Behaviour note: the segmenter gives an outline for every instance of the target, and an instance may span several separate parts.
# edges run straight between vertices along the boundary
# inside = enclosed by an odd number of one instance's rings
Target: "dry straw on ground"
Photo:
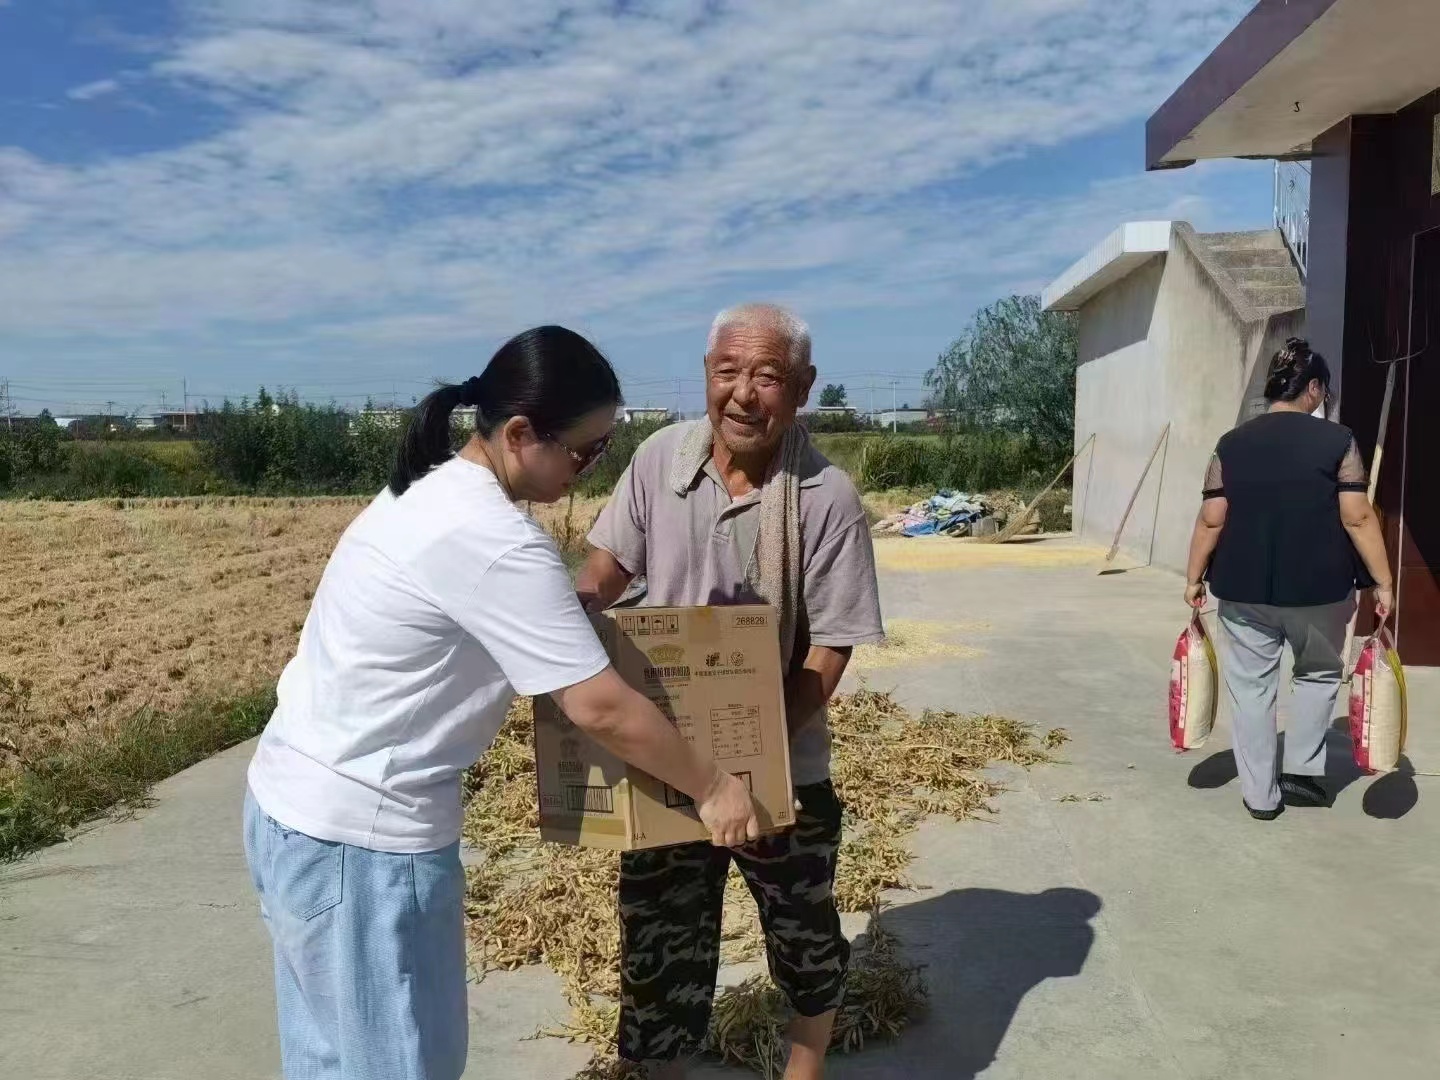
[[[982,770],[999,761],[1025,766],[1042,762],[1066,739],[1060,730],[1038,738],[1027,726],[1008,719],[930,712],[914,717],[886,694],[866,690],[835,700],[830,714],[835,735],[834,780],[848,813],[837,879],[837,899],[843,912],[872,912],[870,929],[853,968],[846,1005],[837,1024],[834,1049],[844,1051],[896,1035],[923,1008],[923,988],[915,968],[906,965],[878,915],[883,891],[907,886],[908,834],[926,815],[943,814],[958,820],[990,811],[988,800],[1000,789]],[[628,1075],[614,1059],[619,948],[615,911],[618,857],[610,853],[539,844],[530,709],[519,702],[493,748],[470,775],[465,839],[486,852],[484,862],[470,871],[468,906],[473,957],[480,970],[510,969],[543,961],[563,977],[573,1015],[554,1035],[592,1044],[599,1054],[584,1076],[591,1080]],[[785,1007],[763,976],[723,992],[717,1000],[709,1051],[774,1077]],[[731,875],[723,931],[723,958],[730,964],[756,959],[764,949],[753,906],[737,875]]]

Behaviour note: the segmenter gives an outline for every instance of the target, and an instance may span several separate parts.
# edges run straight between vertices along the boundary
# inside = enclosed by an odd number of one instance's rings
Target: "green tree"
[[[843,384],[828,384],[821,391],[819,402],[821,407],[844,407],[847,403],[847,390]]]
[[[378,410],[372,401],[367,400],[364,410],[352,418],[350,425],[350,438],[355,453],[357,485],[364,493],[376,493],[386,487],[396,463],[400,440],[411,415],[408,411],[397,413],[391,410]]]
[[[33,421],[25,425],[19,433],[18,443],[19,471],[22,475],[37,476],[56,472],[63,467],[62,433],[48,409],[42,411]]]
[[[951,411],[965,427],[1028,436],[1046,454],[1053,457],[1068,449],[1073,443],[1075,384],[1078,350],[1076,322],[1072,314],[1043,311],[1039,296],[1011,296],[977,312],[963,334],[952,343],[925,377],[933,407]]]

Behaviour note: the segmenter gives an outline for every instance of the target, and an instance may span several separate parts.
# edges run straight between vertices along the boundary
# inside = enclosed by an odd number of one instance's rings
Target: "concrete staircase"
[[[1213,267],[1226,274],[1257,314],[1266,315],[1304,308],[1306,301],[1305,287],[1281,232],[1277,229],[1248,232],[1227,232],[1199,234],[1197,238],[1207,250]]]

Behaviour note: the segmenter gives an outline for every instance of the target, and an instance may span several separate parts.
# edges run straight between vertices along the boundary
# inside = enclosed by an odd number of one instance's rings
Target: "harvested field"
[[[105,736],[143,707],[170,713],[196,699],[271,687],[291,656],[314,589],[339,535],[369,500],[357,498],[252,499],[202,498],[66,503],[3,501],[0,509],[0,678],[30,685],[28,710],[8,709],[0,698],[0,744],[26,757]],[[577,499],[573,511],[566,505],[533,508],[538,519],[575,551],[603,501]],[[0,753],[0,773],[16,757]]]
[[[272,685],[292,652],[314,588],[337,538],[364,503],[354,499],[257,500],[198,499],[72,503],[0,502],[0,575],[8,586],[0,608],[0,674],[32,684],[28,723],[0,716],[0,734],[27,756],[113,734],[117,725],[144,707],[173,712],[195,698]]]

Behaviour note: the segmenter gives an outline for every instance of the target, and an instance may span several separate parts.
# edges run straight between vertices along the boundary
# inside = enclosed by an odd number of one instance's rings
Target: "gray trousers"
[[[1326,736],[1332,721],[1342,676],[1342,652],[1348,622],[1355,608],[1354,596],[1340,603],[1313,607],[1282,607],[1219,601],[1220,668],[1233,723],[1233,743],[1243,799],[1254,810],[1270,810],[1280,805],[1279,772],[1317,777],[1325,774]],[[1277,770],[1277,700],[1282,650],[1288,642],[1295,657],[1292,677],[1293,699],[1285,736],[1283,770]]]

